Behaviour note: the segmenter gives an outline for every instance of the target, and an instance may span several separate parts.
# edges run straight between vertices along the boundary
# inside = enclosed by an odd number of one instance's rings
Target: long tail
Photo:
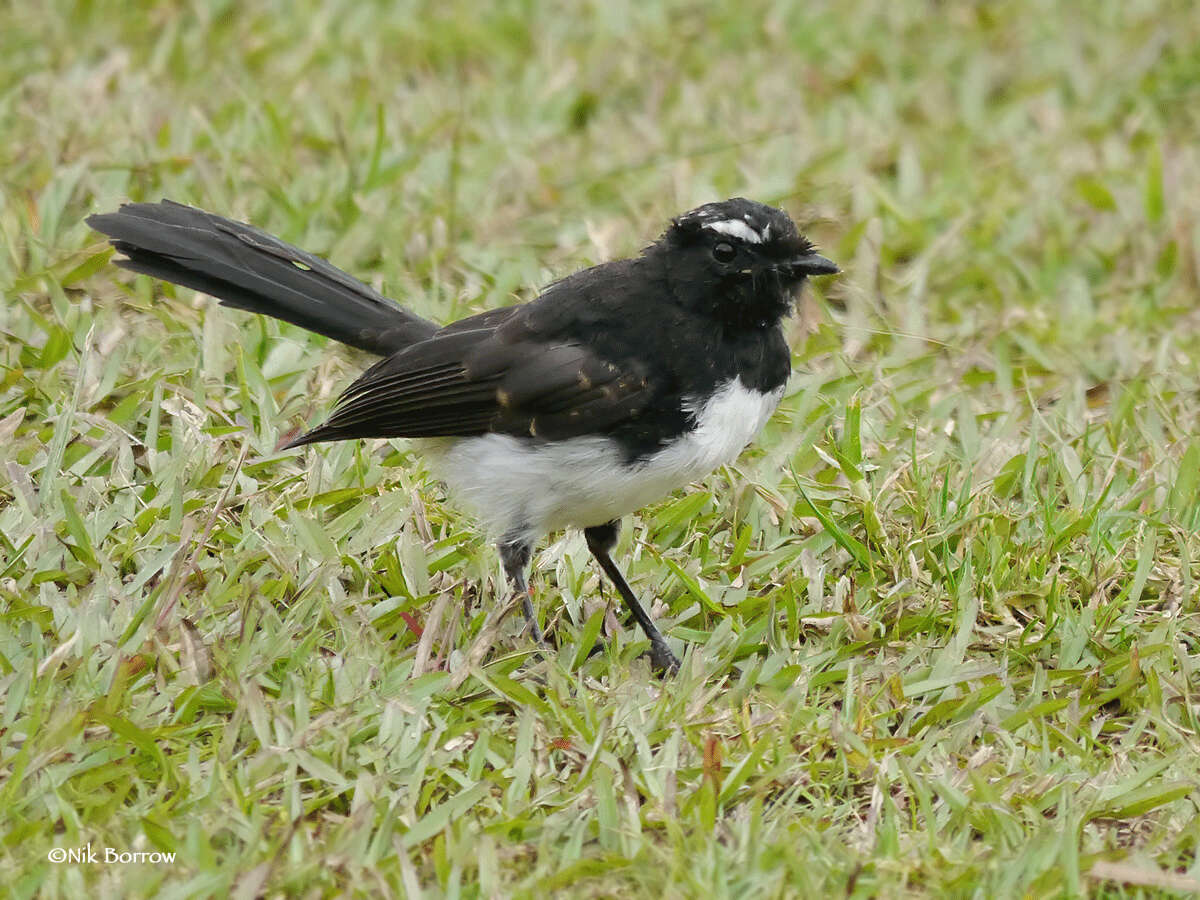
[[[128,258],[116,260],[117,265],[207,293],[229,306],[271,316],[383,357],[432,335],[439,326],[406,310],[324,260],[303,251],[253,227],[165,199],[159,203],[123,204],[116,213],[93,215],[87,219],[88,225],[111,238],[111,243]]]

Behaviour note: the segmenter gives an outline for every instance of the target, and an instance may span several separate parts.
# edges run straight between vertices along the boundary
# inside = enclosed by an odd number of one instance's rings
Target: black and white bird
[[[545,644],[528,591],[527,572],[535,543],[550,531],[582,527],[588,547],[650,641],[651,664],[672,672],[680,663],[611,558],[621,517],[733,461],[764,425],[782,399],[791,359],[782,326],[806,277],[837,273],[836,264],[817,254],[785,212],[744,198],[705,204],[680,216],[637,257],[616,260],[577,272],[551,285],[532,302],[491,310],[441,327],[404,309],[325,261],[252,227],[174,202],[125,204],[116,212],[87,219],[124,255],[117,265],[207,293],[224,304],[281,319],[383,357],[345,391],[328,419],[287,446],[357,438],[433,438],[434,470],[496,537],[504,570],[536,641]]]

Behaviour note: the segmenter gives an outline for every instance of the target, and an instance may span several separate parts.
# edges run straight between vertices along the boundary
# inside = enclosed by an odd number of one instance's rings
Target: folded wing
[[[636,417],[649,402],[651,387],[645,374],[632,363],[616,364],[598,357],[595,352],[572,340],[554,341],[526,326],[527,306],[515,306],[462,320],[374,365],[346,390],[327,422],[291,442],[290,446],[332,440],[373,437],[472,436],[491,432],[556,440],[589,433],[601,433]]]

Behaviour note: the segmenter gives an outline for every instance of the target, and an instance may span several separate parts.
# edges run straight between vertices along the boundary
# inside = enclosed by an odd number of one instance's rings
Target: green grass
[[[1200,19],[1186,2],[954,4],[820,3],[522,3],[134,4],[98,2],[6,6],[0,21],[0,873],[13,897],[286,896],[1174,896],[1200,887],[1200,312]],[[559,640],[559,658],[539,663],[503,602],[496,555],[403,441],[274,452],[282,433],[320,418],[366,361],[307,334],[117,270],[84,215],[163,195],[253,222],[333,261],[440,321],[533,296],[540,285],[583,264],[636,251],[682,209],[737,193],[786,206],[845,274],[816,288],[791,330],[796,370],[780,412],[740,462],[633,518],[618,547],[621,563],[687,660],[675,681],[650,676],[636,631],[620,626],[607,654],[582,658],[616,606],[577,535],[553,536],[535,558],[536,603]],[[50,850],[85,846],[177,853],[172,863],[51,863]]]

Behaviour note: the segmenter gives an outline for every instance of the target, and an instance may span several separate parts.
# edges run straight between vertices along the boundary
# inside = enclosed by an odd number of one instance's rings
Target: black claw
[[[664,642],[651,642],[650,657],[652,668],[659,675],[668,676],[677,674],[681,665],[680,661]]]
[[[677,674],[681,666],[681,662],[664,642],[652,642],[650,650],[645,654],[649,656],[652,669],[655,673],[665,677]],[[607,650],[609,644],[604,641],[597,641],[587,655],[588,659],[601,654]]]

